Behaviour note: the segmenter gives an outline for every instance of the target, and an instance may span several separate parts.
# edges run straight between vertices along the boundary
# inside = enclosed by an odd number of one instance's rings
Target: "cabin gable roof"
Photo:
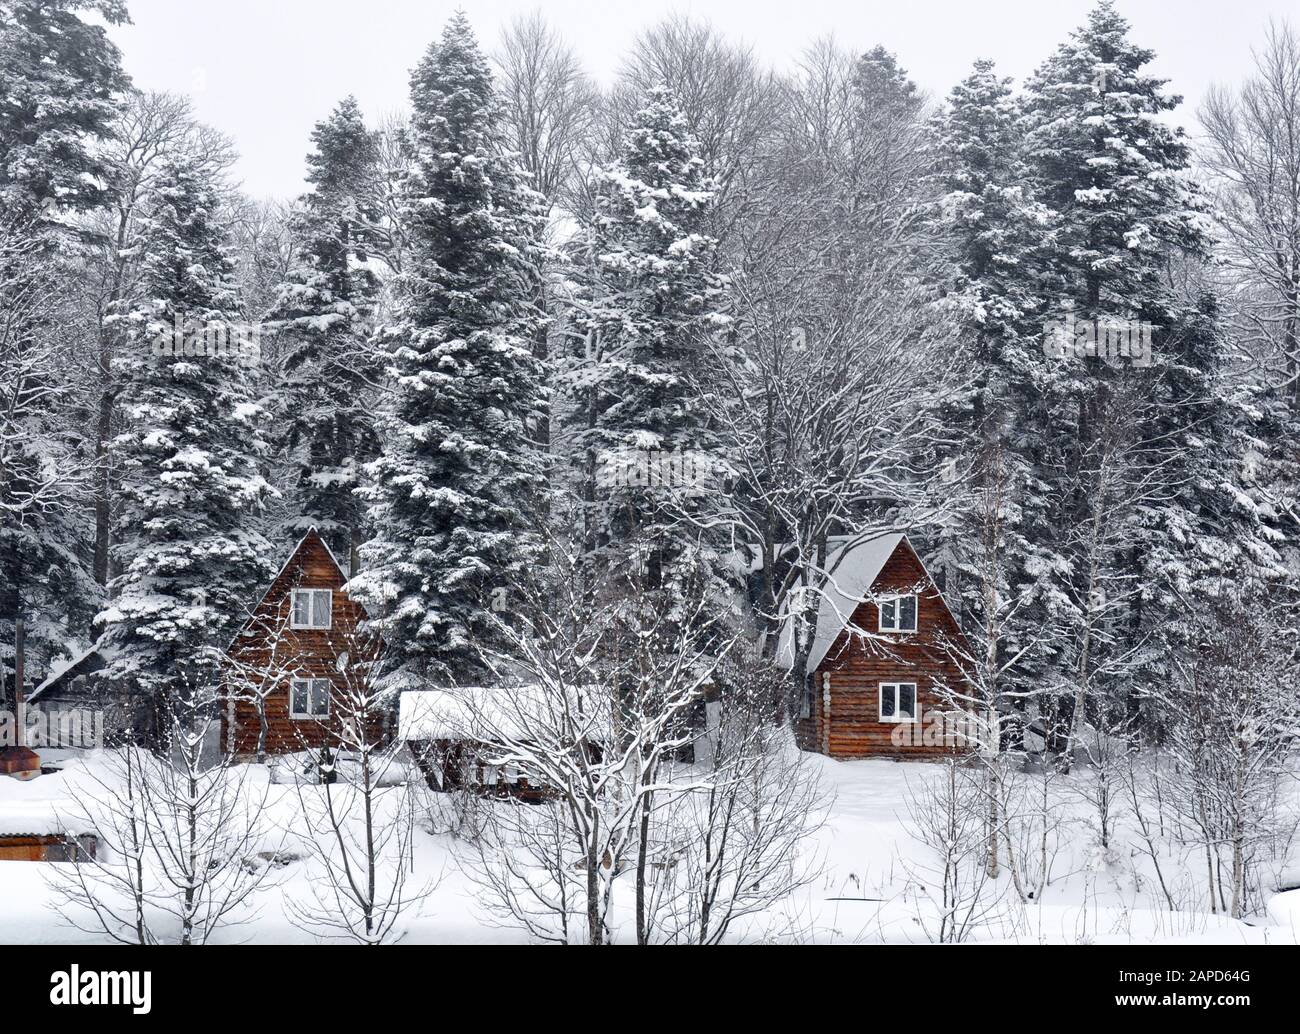
[[[256,631],[255,626],[273,617],[272,610],[294,588],[328,588],[340,593],[348,581],[348,577],[325,541],[313,526],[297,543],[235,636],[230,649],[235,648],[244,637]],[[364,609],[348,597],[349,601],[365,615]]]
[[[827,567],[829,574],[818,609],[816,629],[807,664],[807,671],[813,673],[820,667],[847,629],[860,626],[865,609],[875,610],[870,597],[894,590],[902,591],[910,586],[883,584],[890,579],[881,575],[897,554],[903,551],[920,571],[924,582],[954,630],[958,627],[942,594],[905,534],[893,533],[865,539],[859,536],[845,537],[828,558]],[[775,657],[777,664],[789,670],[794,664],[793,623],[788,615],[783,618]]]

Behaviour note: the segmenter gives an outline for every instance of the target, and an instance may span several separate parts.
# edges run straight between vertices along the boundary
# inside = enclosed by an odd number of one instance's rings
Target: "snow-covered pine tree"
[[[212,650],[224,649],[270,574],[267,561],[274,553],[251,521],[271,490],[259,472],[259,460],[267,450],[262,431],[263,410],[254,396],[245,359],[233,347],[228,333],[239,317],[231,264],[217,210],[218,195],[207,173],[184,160],[171,160],[161,169],[140,237],[138,295],[130,310],[115,317],[123,326],[124,344],[115,359],[123,386],[122,409],[127,428],[113,443],[113,454],[122,468],[124,485],[114,550],[122,572],[110,582],[112,602],[98,618],[112,662],[108,674],[148,694],[182,694],[211,677]]]
[[[1295,601],[1283,553],[1287,537],[1277,524],[1256,470],[1260,453],[1260,413],[1251,394],[1234,384],[1226,369],[1228,348],[1216,298],[1207,293],[1195,293],[1182,300],[1170,346],[1177,350],[1161,379],[1149,435],[1164,436],[1170,444],[1169,492],[1140,519],[1125,560],[1143,584],[1129,627],[1150,643],[1141,653],[1136,675],[1145,695],[1162,691],[1202,646],[1196,641],[1206,607],[1216,607],[1221,614],[1267,596],[1280,608]],[[1144,717],[1160,717],[1160,709],[1144,709]]]
[[[1217,568],[1226,554],[1265,561],[1270,550],[1246,521],[1233,526],[1215,526],[1223,505],[1207,497],[1193,504],[1186,492],[1216,492],[1209,469],[1226,472],[1232,464],[1212,455],[1202,434],[1227,415],[1209,413],[1221,388],[1202,305],[1173,285],[1179,264],[1199,261],[1206,253],[1203,206],[1188,179],[1189,147],[1182,134],[1161,120],[1180,101],[1144,70],[1154,53],[1131,42],[1128,25],[1109,0],[1101,0],[1082,27],[1029,79],[1026,101],[1026,157],[1037,198],[1050,210],[1036,258],[1034,290],[1051,316],[1097,329],[1116,322],[1138,334],[1143,324],[1151,326],[1151,365],[1099,355],[1044,359],[1036,384],[1044,401],[1025,423],[1025,435],[1045,488],[1027,505],[1026,535],[1043,546],[1041,568],[1052,585],[1035,620],[1070,630],[1058,671],[1071,685],[1076,707],[1066,709],[1078,725],[1080,694],[1094,672],[1132,703],[1134,646],[1145,632],[1163,626],[1178,595],[1197,578],[1194,568]]]
[[[1026,159],[1036,196],[1049,210],[1033,272],[1033,289],[1040,297],[1045,320],[1055,320],[1072,346],[1075,326],[1094,329],[1108,321],[1148,322],[1167,331],[1172,313],[1161,275],[1179,247],[1199,247],[1194,205],[1179,177],[1186,164],[1186,145],[1158,118],[1177,102],[1164,92],[1164,83],[1142,71],[1153,55],[1128,39],[1128,26],[1109,3],[1102,2],[1026,83]],[[1024,518],[1027,538],[1041,547],[1045,588],[1029,620],[1062,632],[1045,676],[1059,684],[1062,722],[1077,730],[1093,695],[1104,697],[1106,688],[1094,678],[1112,656],[1123,653],[1116,620],[1142,590],[1121,556],[1121,544],[1139,531],[1137,522],[1161,490],[1163,464],[1169,457],[1146,432],[1156,373],[1094,356],[1062,358],[1044,357],[1037,382],[1042,401],[1024,420],[1024,434],[1043,490],[1027,501]],[[1115,413],[1135,422],[1129,440],[1119,445]]]
[[[25,620],[25,674],[38,682],[44,677],[53,658],[83,643],[100,601],[98,590],[84,562],[90,525],[87,506],[89,465],[78,434],[77,346],[82,340],[72,301],[76,288],[77,268],[50,248],[50,232],[34,217],[21,222],[0,219],[0,563],[0,702],[13,686],[2,670],[16,654],[16,618]]]
[[[966,565],[965,544],[974,541],[973,519],[985,470],[996,470],[1004,483],[998,497],[1008,505],[1002,529],[1016,544],[1010,553],[1025,561],[1030,549],[1019,533],[1015,509],[1028,481],[1030,459],[1015,449],[1021,438],[1017,417],[1032,408],[1032,374],[1038,355],[1042,319],[1028,274],[1036,241],[1035,222],[1043,213],[1026,191],[1027,171],[1021,154],[1022,124],[1008,78],[998,76],[991,61],[980,60],[950,94],[947,105],[934,122],[939,168],[939,219],[952,263],[953,289],[949,296],[961,318],[962,362],[969,368],[970,378],[941,415],[949,440],[935,458],[948,469],[945,492],[962,483],[970,485],[969,506],[959,508],[941,537],[940,564],[952,599],[961,601],[962,621],[973,614],[977,623],[982,594]],[[1006,590],[1024,582],[1023,572],[1010,573]]]
[[[77,367],[69,358],[79,329],[71,314],[72,252],[56,253],[61,212],[84,212],[102,203],[110,170],[99,146],[109,134],[119,95],[129,87],[117,50],[100,27],[82,22],[78,12],[92,10],[112,24],[127,19],[123,0],[0,0],[0,308],[5,316],[0,343],[0,499],[0,659],[14,656],[15,620],[23,617],[27,630],[27,673],[40,678],[51,657],[83,636],[100,598],[83,562],[86,527],[82,477],[87,469],[78,449],[73,406]]]
[[[723,565],[697,519],[719,489],[722,476],[720,447],[695,396],[708,377],[710,337],[726,328],[725,281],[717,274],[716,242],[705,232],[714,189],[670,89],[656,87],[628,129],[622,158],[602,171],[588,241],[589,294],[577,321],[586,340],[584,352],[566,377],[575,388],[584,484],[586,545],[596,576],[643,564],[652,584],[666,589],[686,571],[719,573]]]
[[[394,392],[382,428],[386,452],[368,467],[369,483],[363,490],[375,536],[361,548],[363,570],[349,588],[383,627],[390,662],[403,678],[467,677],[480,668],[480,650],[494,641],[494,610],[509,610],[511,590],[537,561],[539,541],[529,521],[542,489],[542,461],[529,426],[544,407],[540,365],[531,352],[540,319],[532,289],[540,262],[543,205],[502,145],[500,119],[489,69],[465,16],[457,13],[422,59],[411,82],[410,168],[404,183],[404,215],[409,246],[398,282],[398,323],[380,335]]]
[[[1080,29],[1028,80],[1026,156],[1041,201],[1052,210],[1051,247],[1044,250],[1043,287],[1055,289],[1057,310],[1072,302],[1079,320],[1096,315],[1162,319],[1168,315],[1170,290],[1163,277],[1174,254],[1202,250],[1204,216],[1186,176],[1190,154],[1183,134],[1160,120],[1182,100],[1165,92],[1165,82],[1142,71],[1155,55],[1129,40],[1128,25],[1109,0],[1101,0]],[[1091,363],[1080,370],[1095,380],[1098,364]]]
[[[380,286],[370,264],[368,227],[378,219],[378,201],[372,197],[377,181],[378,154],[375,135],[366,128],[357,101],[349,95],[314,129],[307,179],[312,186],[294,219],[303,242],[302,263],[285,283],[267,319],[288,342],[283,366],[287,375],[280,426],[284,428],[283,441],[298,468],[292,490],[290,528],[298,535],[315,526],[339,558],[350,557],[355,571],[364,507],[356,492],[364,465],[379,453],[374,421],[379,366],[370,343],[371,322]]]
[[[969,655],[958,660],[982,698],[992,729],[1007,710],[1027,711],[1037,682],[1029,672],[1035,662],[1034,629],[1025,627],[1024,616],[1035,595],[1042,543],[1030,541],[1022,524],[1023,502],[1034,495],[1034,458],[1024,431],[1037,407],[1034,377],[1040,363],[1041,314],[1030,276],[1038,240],[1036,227],[1045,214],[1027,190],[1027,171],[1022,155],[1023,124],[1008,79],[997,75],[992,62],[981,60],[953,90],[934,124],[941,194],[937,208],[952,267],[953,290],[948,297],[958,311],[964,386],[939,413],[947,434],[935,457],[946,473],[934,487],[947,496],[950,507],[938,535],[935,569],[942,573],[944,591],[958,609]],[[996,735],[991,757],[996,763],[1002,738]]]
[[[106,137],[116,110],[116,99],[130,84],[121,67],[119,51],[100,26],[87,24],[77,15],[91,10],[111,25],[128,22],[125,0],[0,0],[0,127],[0,214],[31,217],[48,206],[82,212],[105,203],[111,170],[95,144]]]

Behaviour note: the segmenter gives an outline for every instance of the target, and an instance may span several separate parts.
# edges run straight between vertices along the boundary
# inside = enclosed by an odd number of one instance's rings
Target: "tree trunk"
[[[646,911],[646,874],[648,858],[648,843],[650,834],[652,798],[647,795],[642,806],[640,822],[636,869],[636,908],[637,942],[639,946],[649,944],[649,932]]]
[[[1000,783],[998,759],[995,755],[987,762],[987,817],[986,873],[990,879],[996,879],[999,874]]]
[[[589,837],[586,863],[587,873],[587,904],[588,938],[591,945],[598,946],[603,944],[603,925],[600,913],[599,900],[599,867],[601,860],[598,855],[599,820],[597,816],[592,816],[593,822]]]
[[[105,390],[100,396],[96,429],[95,453],[97,468],[94,505],[95,517],[95,537],[93,559],[93,576],[98,584],[106,586],[109,576],[109,561],[111,541],[111,512],[112,478],[108,454],[108,443],[111,432],[114,394]]]

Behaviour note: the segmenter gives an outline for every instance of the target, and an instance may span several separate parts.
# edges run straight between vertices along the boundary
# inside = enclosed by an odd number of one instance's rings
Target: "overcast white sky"
[[[234,137],[243,155],[237,171],[251,195],[291,196],[300,192],[310,129],[347,93],[355,94],[368,116],[406,106],[408,72],[455,8],[464,7],[486,48],[494,46],[500,25],[539,6],[537,0],[214,0],[129,0],[134,25],[111,30],[137,86],[191,93],[200,118]],[[879,43],[894,51],[917,82],[934,96],[944,95],[977,58],[990,57],[1019,81],[1083,20],[1092,0],[785,0],[585,0],[546,0],[540,8],[575,46],[598,81],[608,82],[616,73],[622,53],[639,30],[674,10],[707,19],[728,34],[749,41],[775,68],[787,67],[809,41],[831,32],[844,44],[860,50]],[[1281,18],[1294,8],[1289,0],[1119,0],[1139,43],[1158,52],[1153,68],[1186,98],[1180,120],[1192,131],[1196,105],[1209,83],[1239,81],[1249,70],[1251,47],[1259,41],[1270,16]]]

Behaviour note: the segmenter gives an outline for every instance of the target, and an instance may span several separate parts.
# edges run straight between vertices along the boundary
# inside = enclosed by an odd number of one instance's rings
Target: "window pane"
[[[881,618],[881,627],[887,629],[892,629],[897,627],[896,614],[897,601],[892,599],[887,601],[883,601],[880,606]]]
[[[292,714],[307,714],[309,691],[309,683],[304,680],[294,680],[292,684],[290,709]]]
[[[317,715],[328,715],[330,689],[331,683],[325,679],[314,681],[313,688],[313,713]]]
[[[881,718],[890,718],[894,716],[895,712],[895,700],[894,695],[897,687],[889,683],[880,686],[880,696]]]
[[[302,590],[294,590],[292,594],[292,624],[300,626],[310,625],[310,595]]]
[[[899,602],[900,606],[900,615],[899,626],[900,630],[912,631],[916,630],[917,612],[917,600],[915,596],[903,597]]]
[[[904,715],[912,720],[916,718],[916,688],[914,684],[901,684],[898,688],[898,695],[899,699],[898,708],[900,716]]]
[[[319,590],[313,593],[315,600],[315,608],[313,626],[319,628],[330,628],[332,591],[328,590]]]

